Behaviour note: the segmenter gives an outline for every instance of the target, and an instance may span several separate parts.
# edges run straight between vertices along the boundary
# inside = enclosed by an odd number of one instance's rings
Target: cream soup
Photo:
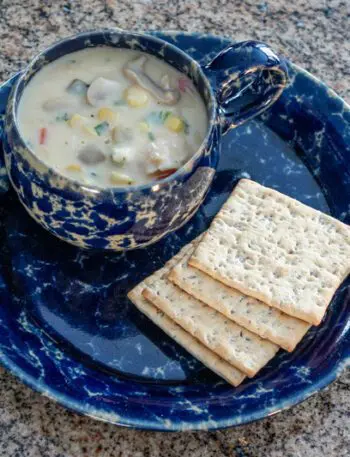
[[[20,132],[28,145],[40,159],[63,175],[91,185],[102,187],[137,185],[163,178],[171,174],[191,158],[204,139],[208,126],[207,112],[203,101],[190,80],[168,64],[150,55],[130,50],[102,47],[83,50],[66,55],[47,65],[34,76],[25,89],[20,101],[18,115]]]

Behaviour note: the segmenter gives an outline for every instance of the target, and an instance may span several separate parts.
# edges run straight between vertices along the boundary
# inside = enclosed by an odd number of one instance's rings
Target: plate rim
[[[272,407],[263,407],[252,413],[241,413],[239,417],[215,419],[215,426],[212,419],[200,419],[196,423],[192,418],[188,421],[171,421],[170,427],[165,427],[164,421],[160,422],[150,418],[133,420],[129,421],[127,415],[122,417],[120,415],[107,412],[103,408],[97,409],[81,400],[60,392],[56,389],[34,377],[21,368],[0,350],[0,361],[1,365],[28,387],[71,411],[98,420],[133,429],[156,431],[181,431],[212,430],[223,429],[253,422],[289,409],[304,401],[334,382],[343,371],[350,366],[350,349],[345,349],[342,358],[321,378],[309,387],[304,388],[301,392],[292,394],[283,400],[279,399]],[[171,30],[150,30],[145,31],[160,37],[178,35],[191,37],[221,40],[223,43],[233,41],[231,37],[212,34]],[[331,88],[305,69],[288,61],[289,65],[299,73],[303,74],[313,83],[325,88],[329,97],[335,98],[341,102],[345,111],[350,112],[350,105]],[[6,81],[0,85],[0,91],[9,84],[22,72],[20,71],[14,74]]]

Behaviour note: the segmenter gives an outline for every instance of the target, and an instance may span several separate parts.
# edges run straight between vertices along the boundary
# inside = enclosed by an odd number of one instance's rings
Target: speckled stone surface
[[[0,456],[52,457],[111,456],[133,457],[152,456],[217,456],[248,457],[267,456],[278,457],[311,456],[348,456],[350,451],[350,375],[349,370],[335,383],[319,394],[293,409],[251,425],[221,432],[207,433],[162,434],[126,430],[77,416],[23,386],[4,370],[0,370]],[[1,2],[0,25],[1,78],[5,79],[39,49],[54,41],[59,37],[92,27],[115,26],[144,29],[151,28],[162,28],[219,33],[223,31],[236,39],[254,38],[263,39],[280,51],[327,82],[341,95],[349,100],[349,29],[349,2],[313,2],[295,1],[287,6],[282,2],[173,2],[171,7],[151,1],[134,2],[131,7],[128,2],[92,2],[55,2],[54,6],[41,7],[38,1],[10,2]]]
[[[59,38],[87,29],[110,26],[139,30],[154,29],[180,30],[224,34],[239,40],[251,38],[266,41],[277,51],[286,55],[296,64],[300,65],[324,81],[343,97],[350,101],[350,30],[349,26],[350,4],[349,0],[296,0],[292,1],[274,0],[247,0],[243,1],[219,0],[186,1],[142,0],[138,1],[118,0],[78,0],[74,1],[2,0],[0,18],[0,79],[5,79],[14,71],[22,67],[30,56]]]

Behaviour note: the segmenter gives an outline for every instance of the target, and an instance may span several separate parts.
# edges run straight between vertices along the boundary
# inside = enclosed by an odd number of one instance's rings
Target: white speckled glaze
[[[266,45],[256,42],[246,42],[230,46],[225,52],[218,54],[203,70],[212,77],[210,82],[200,65],[187,54],[169,43],[154,37],[136,33],[113,30],[103,30],[80,34],[57,43],[36,57],[19,79],[11,94],[6,115],[4,148],[6,165],[10,179],[22,203],[33,218],[57,237],[83,248],[94,248],[120,251],[143,247],[156,242],[169,233],[181,227],[192,217],[202,202],[213,179],[219,156],[222,132],[240,124],[265,110],[279,97],[286,83],[286,72],[284,64]],[[200,148],[187,163],[171,176],[158,182],[139,186],[100,189],[91,185],[85,185],[61,175],[38,158],[23,141],[18,128],[17,111],[21,95],[31,78],[45,65],[61,56],[81,49],[102,45],[113,46],[146,52],[164,60],[185,74],[193,81],[207,108],[209,127],[206,137]],[[249,109],[245,109],[244,97],[240,96],[242,88],[251,83],[252,77],[256,78],[254,89],[255,102]],[[238,93],[241,104],[235,107],[234,113],[227,113],[226,100]],[[221,106],[217,106],[215,92],[220,99]],[[237,65],[233,66],[236,56],[241,56]]]

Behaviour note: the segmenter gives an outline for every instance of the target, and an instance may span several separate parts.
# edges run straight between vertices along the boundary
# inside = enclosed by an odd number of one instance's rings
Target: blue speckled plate
[[[257,377],[234,389],[196,361],[136,310],[126,298],[126,292],[139,281],[160,266],[182,246],[208,227],[211,220],[227,197],[238,178],[245,176],[277,189],[305,203],[350,223],[350,109],[334,93],[305,71],[290,64],[291,85],[271,111],[259,120],[232,131],[223,140],[223,155],[213,187],[205,202],[192,220],[182,229],[147,249],[112,255],[84,252],[61,242],[39,227],[26,213],[12,191],[1,198],[0,304],[0,359],[2,364],[31,387],[71,409],[99,419],[126,426],[159,430],[215,429],[241,424],[273,414],[305,399],[335,379],[338,373],[350,358],[350,295],[346,283],[340,288],[322,325],[310,331],[294,353],[290,354],[281,351]],[[178,33],[158,34],[202,61],[206,61],[227,44],[228,40],[216,37]],[[4,110],[13,78],[0,88],[0,111]]]

